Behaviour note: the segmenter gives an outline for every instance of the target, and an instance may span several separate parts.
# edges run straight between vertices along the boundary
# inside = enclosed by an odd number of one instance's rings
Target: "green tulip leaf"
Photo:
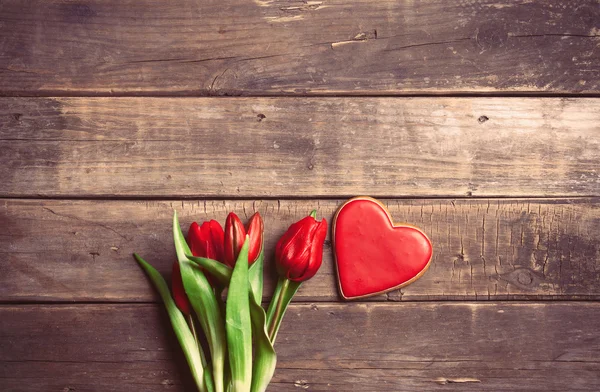
[[[262,300],[263,292],[263,283],[264,257],[264,253],[262,250],[255,262],[249,267],[249,276],[250,290],[252,295],[258,302],[260,304]]]
[[[277,357],[268,335],[266,320],[266,314],[261,305],[263,284],[263,274],[264,256],[262,251],[258,258],[249,269],[250,293],[250,308],[252,327],[252,334],[255,345],[255,356],[253,366],[253,370],[251,392],[264,392],[267,388],[276,368]]]
[[[177,216],[176,210],[173,217],[173,233],[176,251],[180,267],[184,289],[198,319],[207,339],[211,354],[212,364],[212,373],[215,392],[224,392],[224,371],[227,354],[226,336],[223,317],[213,289],[199,267],[194,263],[188,260],[186,254],[191,254],[180,227]]]
[[[218,280],[220,284],[224,286],[228,286],[231,278],[232,269],[228,266],[216,260],[200,257],[191,256],[191,252],[185,255],[189,260],[195,263],[204,269]]]
[[[176,305],[171,295],[166,282],[159,272],[155,269],[138,255],[134,254],[136,260],[148,275],[159,293],[162,299],[169,316],[173,329],[183,351],[189,366],[197,387],[200,392],[210,392],[207,388],[205,380],[205,373],[201,358],[201,347],[197,345],[196,341],[183,315]]]
[[[250,392],[252,379],[252,330],[250,312],[250,307],[248,269],[248,260],[249,238],[247,235],[245,241],[241,249],[232,274],[228,292],[228,296],[226,304],[226,323],[227,341],[229,349],[229,364],[230,362],[232,392]]]
[[[207,364],[205,367],[204,378],[207,388],[207,392],[216,392],[213,378],[212,374],[213,374],[212,364]]]

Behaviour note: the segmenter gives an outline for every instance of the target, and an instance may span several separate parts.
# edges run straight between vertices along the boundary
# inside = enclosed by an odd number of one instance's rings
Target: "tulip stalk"
[[[278,281],[273,302],[275,305],[269,309],[268,315],[269,335],[271,341],[274,342],[274,338],[276,334],[276,324],[277,324],[275,320],[282,319],[282,315],[284,307],[283,294],[289,289],[290,280],[285,278],[279,278]]]
[[[274,344],[282,321],[288,306],[301,285],[302,282],[295,282],[285,278],[279,278],[272,302],[267,314],[267,323],[269,326],[269,338],[273,345]]]
[[[200,344],[196,330],[195,323],[191,314],[189,314],[186,316],[186,320],[189,328],[190,328],[190,332],[191,332],[197,345],[201,345]]]

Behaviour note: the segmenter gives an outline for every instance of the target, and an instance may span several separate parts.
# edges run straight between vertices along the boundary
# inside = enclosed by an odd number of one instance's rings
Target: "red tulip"
[[[324,241],[327,233],[327,224],[325,219],[319,222],[315,220],[312,216],[308,216],[291,225],[283,236],[281,237],[276,246],[276,264],[278,272],[281,276],[293,281],[299,282],[307,280],[313,277],[321,266]]]
[[[247,233],[249,236],[250,241],[249,246],[249,253],[248,257],[250,265],[254,263],[258,258],[262,250],[263,242],[264,224],[260,215],[257,211],[250,219],[247,226]]]
[[[223,244],[224,242],[224,232],[222,226],[216,220],[204,221],[200,227],[195,221],[191,225],[188,232],[188,237],[187,241],[193,256],[209,258],[218,261],[223,262],[224,256]],[[217,287],[218,283],[214,277],[209,274],[205,274],[212,287]]]
[[[184,289],[179,263],[178,261],[173,262],[172,275],[172,286],[173,298],[176,305],[183,314],[187,316],[190,314],[191,305],[187,296]]]
[[[226,219],[224,245],[224,263],[233,268],[245,239],[246,231],[240,219],[234,212],[230,212]]]
[[[260,254],[262,249],[264,225],[259,213],[255,213],[250,219],[247,232],[239,217],[235,213],[231,212],[227,218],[225,226],[224,253],[224,263],[234,268],[237,258],[245,240],[246,234],[250,236],[250,243],[248,259],[250,265],[255,262]]]
[[[224,252],[223,248],[224,238],[224,231],[220,224],[215,219],[207,222],[203,222],[200,227],[195,221],[190,226],[188,234],[188,243],[193,256],[209,258],[218,261],[223,262],[224,258]]]

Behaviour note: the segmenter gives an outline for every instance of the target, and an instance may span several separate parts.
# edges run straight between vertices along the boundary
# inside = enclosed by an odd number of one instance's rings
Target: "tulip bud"
[[[191,306],[183,285],[183,283],[179,263],[178,261],[173,262],[172,275],[172,286],[173,298],[176,305],[182,313],[187,317],[190,313]]]
[[[263,220],[258,212],[253,215],[249,221],[246,229],[239,218],[235,213],[231,212],[227,218],[225,228],[224,263],[233,268],[245,239],[246,233],[250,238],[248,259],[250,266],[257,260],[262,250],[264,227]]]
[[[264,225],[263,221],[259,213],[257,211],[250,219],[247,227],[247,233],[250,239],[249,248],[249,253],[248,258],[250,266],[257,260],[262,250],[263,241]]]
[[[188,243],[193,256],[208,258],[222,262],[224,258],[224,252],[223,248],[224,238],[224,231],[220,224],[214,220],[207,222],[203,222],[200,227],[195,221],[190,226],[188,234]]]
[[[246,235],[246,231],[240,219],[234,212],[230,212],[226,220],[225,228],[224,249],[224,263],[233,268],[235,264],[240,251],[244,243]]]
[[[312,216],[308,216],[291,225],[284,235],[281,237],[276,246],[276,264],[279,275],[295,282],[301,282],[309,279],[313,277],[321,266],[324,241],[327,233],[327,224],[325,219],[319,222],[315,220]]]

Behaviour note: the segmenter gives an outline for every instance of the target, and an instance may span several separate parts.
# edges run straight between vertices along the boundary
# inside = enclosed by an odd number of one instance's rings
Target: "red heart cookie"
[[[333,224],[333,239],[339,286],[343,299],[356,299],[379,294],[399,288],[408,284],[419,278],[428,267],[432,256],[432,245],[428,237],[418,228],[407,225],[395,225],[385,207],[375,199],[368,197],[358,197],[349,200],[338,209]]]

